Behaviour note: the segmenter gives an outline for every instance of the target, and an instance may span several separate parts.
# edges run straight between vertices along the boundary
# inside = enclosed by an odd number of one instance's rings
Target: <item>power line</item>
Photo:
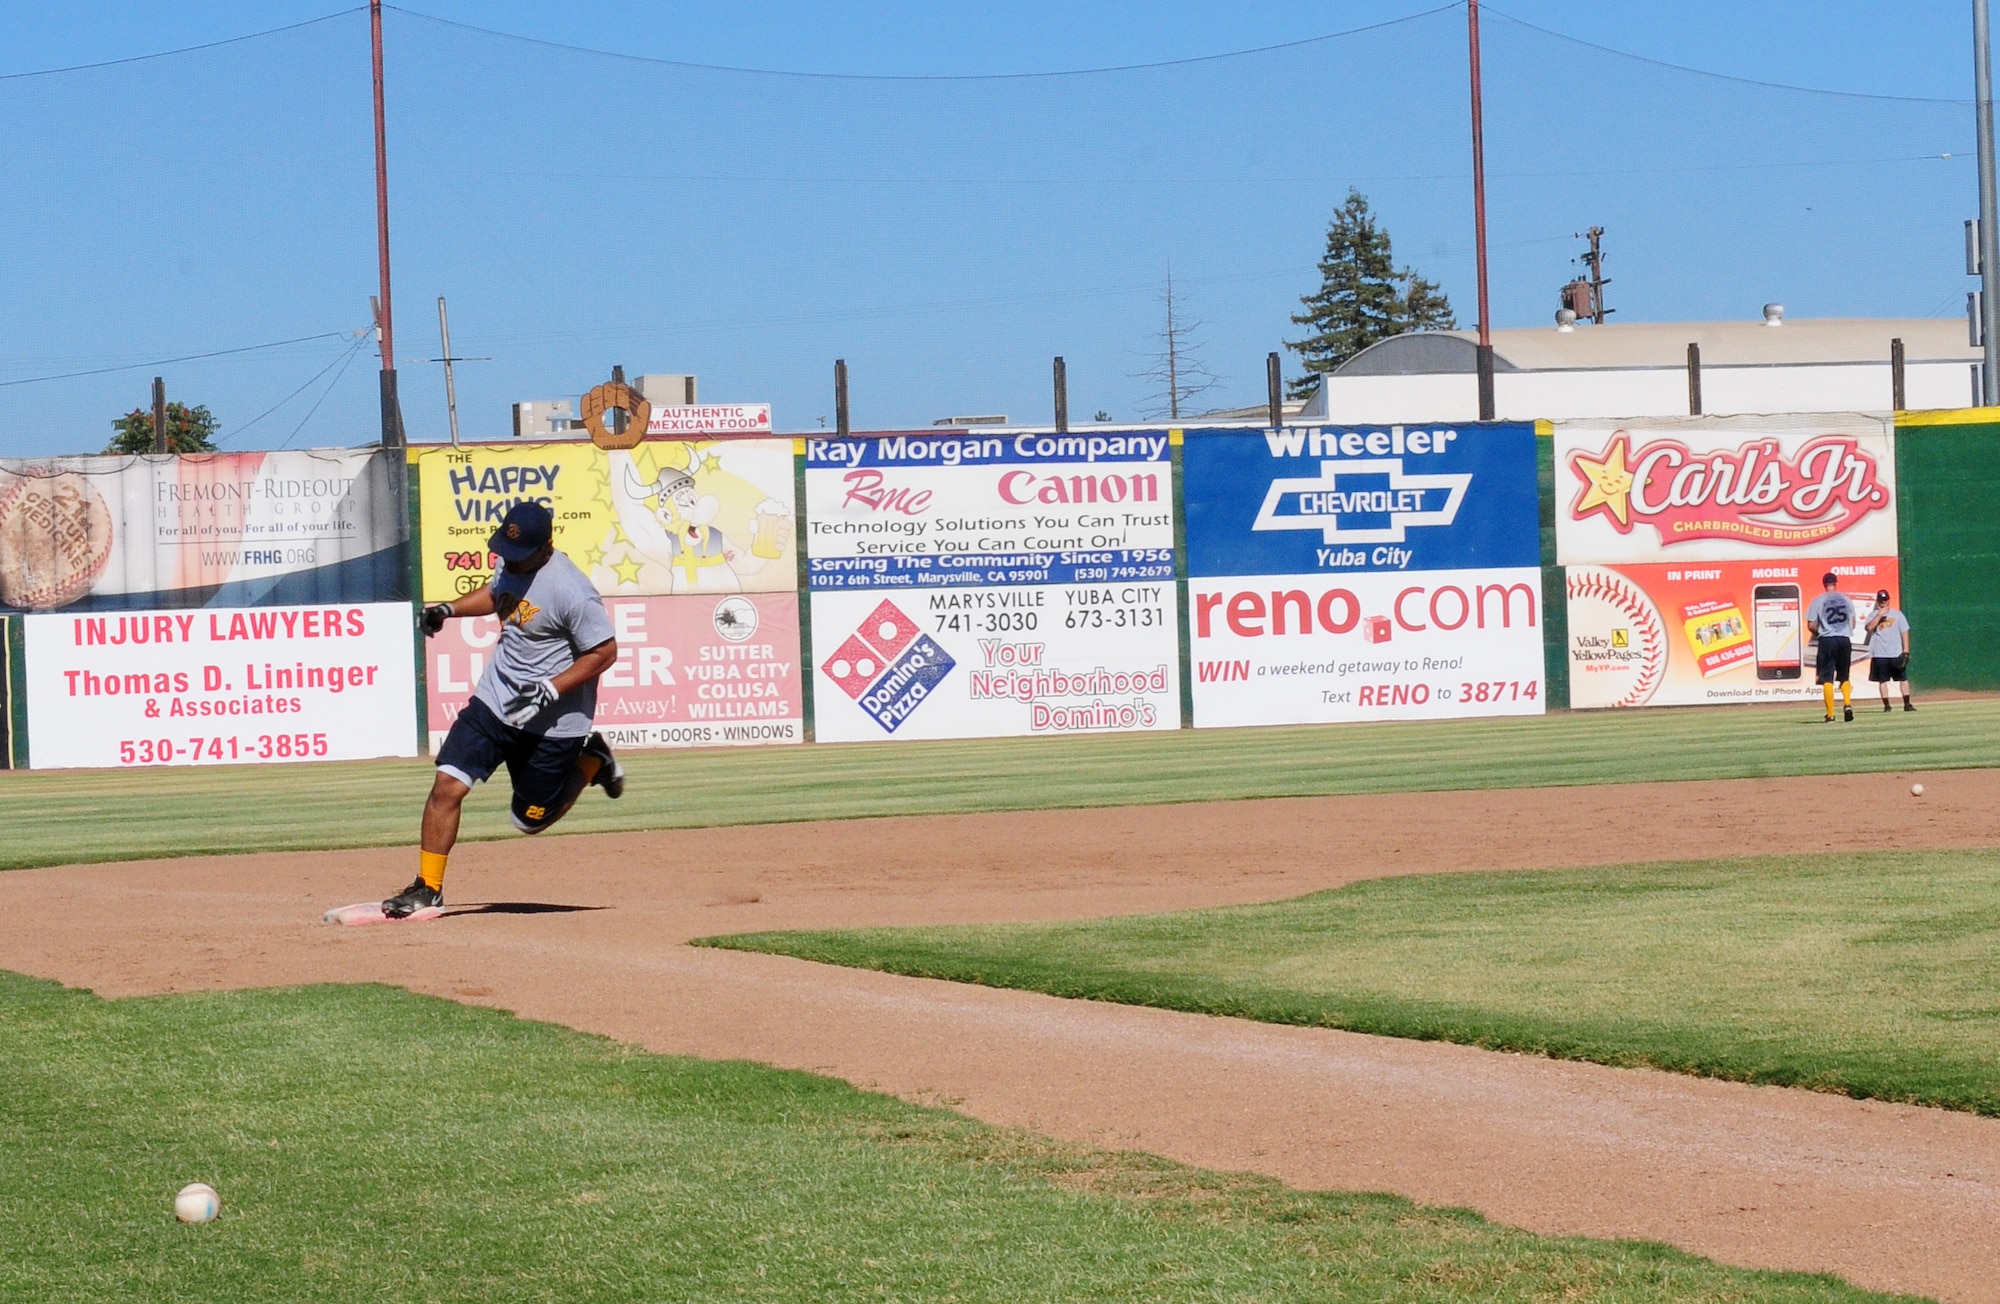
[[[246,34],[173,49],[77,65],[0,74],[0,81],[42,77],[124,65],[160,59],[212,49],[306,28],[365,11],[368,6],[362,5],[294,23]]]
[[[11,380],[0,381],[1,388],[107,374],[265,350],[324,339],[347,338],[349,332],[340,331],[320,333],[308,336],[241,347],[128,364]]]
[[[1796,93],[1885,102],[1969,106],[1974,102],[1967,98],[1911,96],[1841,90],[1782,83],[1703,69],[1626,51],[1593,42],[1523,20],[1487,5],[1482,5],[1482,12],[1551,38],[1595,51],[1675,71],[1748,86]]]
[[[1172,68],[1235,59],[1300,48],[1403,25],[1463,7],[1463,0],[1456,1],[1405,16],[1339,31],[1251,48],[1168,60],[1091,68],[988,74],[878,74],[788,70],[699,63],[583,46],[475,25],[393,5],[383,6],[405,15],[439,25],[545,48],[691,71],[812,80],[884,82],[992,82],[1079,77]]]
[[[340,382],[349,366],[370,338],[370,332],[363,332],[349,348],[342,359],[340,368],[326,388],[287,438],[280,444],[280,448],[288,447],[292,441],[302,431]]]
[[[367,339],[368,331],[355,332],[357,342],[338,354],[309,379],[278,402],[236,428],[218,437],[217,443],[239,436],[292,401],[353,353]]]

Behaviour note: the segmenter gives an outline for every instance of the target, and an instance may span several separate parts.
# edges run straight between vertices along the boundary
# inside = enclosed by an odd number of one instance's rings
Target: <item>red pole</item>
[[[1478,371],[1480,420],[1493,420],[1495,413],[1488,285],[1483,144],[1483,121],[1479,24],[1479,0],[1468,0],[1468,18],[1475,243],[1478,325]]]
[[[386,122],[385,115],[381,0],[370,0],[373,77],[373,95],[378,242],[381,369],[386,372],[394,370],[386,157]]]

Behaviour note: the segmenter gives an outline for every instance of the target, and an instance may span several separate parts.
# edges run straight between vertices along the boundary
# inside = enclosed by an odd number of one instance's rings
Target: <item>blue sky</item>
[[[445,437],[435,299],[449,296],[456,352],[492,358],[458,368],[461,423],[467,437],[505,436],[514,399],[572,396],[610,371],[697,371],[705,399],[773,402],[780,429],[806,430],[831,417],[831,361],[848,358],[858,427],[907,427],[960,411],[1049,420],[1049,357],[1067,357],[1073,414],[1132,419],[1145,407],[1159,284],[1171,264],[1229,404],[1259,401],[1263,355],[1293,330],[1286,318],[1310,287],[1327,216],[1352,184],[1370,196],[1404,261],[1443,283],[1465,325],[1474,317],[1463,12],[1420,0],[1160,6],[1131,3],[556,4],[414,0],[388,15],[389,122],[398,355],[412,438]],[[1508,0],[1486,18],[1489,214],[1495,325],[1545,324],[1588,224],[1605,225],[1616,320],[1751,318],[1773,298],[1795,315],[1958,316],[1966,288],[1959,223],[1975,209],[1971,106],[1864,97],[1970,97],[1968,6],[1690,0],[1670,7]],[[96,450],[118,413],[144,401],[153,368],[29,384],[4,383],[308,336],[300,345],[162,366],[171,394],[213,407],[230,448],[363,443],[376,434],[374,352],[339,336],[365,327],[375,274],[366,15],[358,11],[290,32],[163,60],[0,81],[0,457]],[[0,14],[0,75],[116,59],[332,14],[341,2],[182,3],[6,7]],[[1283,43],[1401,18],[1375,31],[1236,58],[1082,77],[907,81],[1160,62]],[[1859,93],[1811,96],[1674,71],[1565,42],[1523,24],[1717,73]],[[433,18],[642,57],[611,59],[481,34]],[[645,58],[880,80],[746,74],[661,65]]]

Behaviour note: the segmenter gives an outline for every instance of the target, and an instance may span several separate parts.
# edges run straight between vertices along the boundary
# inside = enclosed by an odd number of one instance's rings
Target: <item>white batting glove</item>
[[[503,718],[508,725],[518,728],[525,726],[561,696],[552,679],[543,679],[522,687],[509,704]]]

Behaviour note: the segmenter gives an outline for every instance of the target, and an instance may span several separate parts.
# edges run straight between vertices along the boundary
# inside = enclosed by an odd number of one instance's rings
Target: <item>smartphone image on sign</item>
[[[1801,622],[1801,590],[1797,584],[1755,585],[1753,592],[1753,618],[1757,677],[1761,680],[1795,680],[1802,676]]]

